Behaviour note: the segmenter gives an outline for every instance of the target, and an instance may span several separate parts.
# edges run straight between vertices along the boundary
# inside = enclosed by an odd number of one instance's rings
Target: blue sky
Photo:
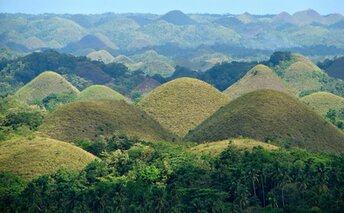
[[[187,13],[216,13],[221,14],[226,13],[239,14],[244,12],[248,12],[254,14],[276,14],[282,11],[286,11],[290,13],[311,8],[317,10],[320,14],[339,13],[344,14],[344,0],[121,0],[123,1],[115,0],[0,0],[0,12],[14,13],[18,12],[34,14],[43,13],[82,13],[89,14],[109,12],[123,13],[128,12],[150,13],[163,14],[171,10],[176,9],[181,10]]]

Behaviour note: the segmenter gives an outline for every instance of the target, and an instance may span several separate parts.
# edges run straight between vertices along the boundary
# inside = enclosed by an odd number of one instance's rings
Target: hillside
[[[308,105],[309,107],[321,115],[324,115],[331,109],[337,110],[344,109],[344,98],[341,97],[328,92],[318,92],[311,94],[301,98],[301,101]]]
[[[207,143],[200,144],[196,146],[191,148],[191,151],[195,153],[202,154],[206,154],[214,156],[214,155],[218,155],[223,151],[230,145],[232,145],[241,150],[251,150],[255,147],[262,147],[267,150],[273,150],[278,149],[278,147],[274,145],[248,138],[236,138],[234,139],[230,139],[226,140]]]
[[[180,136],[184,136],[191,129],[192,129],[202,122],[202,121],[228,102],[228,98],[210,85],[200,80],[189,78],[180,78],[164,84],[151,91],[138,103],[138,106],[149,114],[159,122],[163,127]]]
[[[19,98],[20,100],[27,101],[33,101],[37,99],[40,100],[49,95],[50,94],[54,93],[56,94],[65,92],[70,93],[78,94],[79,93],[78,89],[77,89],[60,75],[54,72],[50,71],[47,71],[42,73],[27,84],[21,88],[15,93],[15,97]]]
[[[145,140],[154,141],[166,140],[168,141],[172,140],[172,135],[164,129],[153,119],[144,112],[131,105],[124,101],[104,100],[91,100],[87,101],[79,101],[60,107],[55,111],[46,117],[40,129],[42,132],[53,138],[70,142],[76,139],[89,138],[94,139],[102,135],[110,135],[114,133],[123,134],[130,136],[137,136]]]
[[[317,114],[300,102],[292,97],[280,92],[271,90],[259,90],[242,96],[231,102],[219,110],[197,127],[186,135],[185,140],[198,142],[209,141],[215,141],[242,136],[264,141],[268,140],[280,145],[287,146],[296,146],[307,149],[316,151],[335,152],[344,152],[344,134],[342,133],[331,124],[325,121]]]
[[[87,57],[88,58],[92,60],[99,61],[101,61],[107,64],[113,62],[114,58],[108,51],[104,50],[100,50],[98,51],[94,51],[88,54]]]
[[[284,62],[285,69],[280,70],[276,72],[278,73],[283,80],[287,82],[288,85],[300,92],[311,90],[319,90],[323,84],[322,80],[326,75],[322,70],[305,57],[301,55],[297,54],[293,54],[291,60]]]
[[[148,93],[157,87],[161,85],[159,82],[151,78],[147,78],[147,77],[143,79],[142,78],[141,84],[140,82],[137,86],[136,85],[132,91],[132,93],[138,93],[142,95],[144,95]]]
[[[10,172],[23,177],[27,179],[31,179],[46,174],[51,174],[62,168],[73,170],[82,170],[87,164],[96,159],[96,157],[85,151],[68,143],[52,139],[47,138],[35,137],[34,139],[18,138],[8,141],[0,143],[0,171]]]
[[[116,91],[106,86],[102,85],[93,85],[89,87],[80,92],[77,99],[80,100],[91,100],[98,99],[119,100],[128,100],[128,99]]]
[[[259,64],[250,70],[245,76],[225,90],[224,93],[232,100],[250,92],[261,89],[268,89],[275,90],[287,93],[288,94],[293,95],[296,93],[292,89],[287,86],[270,68],[264,65]]]

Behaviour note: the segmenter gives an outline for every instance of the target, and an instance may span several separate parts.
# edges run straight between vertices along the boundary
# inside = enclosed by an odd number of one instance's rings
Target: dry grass
[[[97,138],[103,135],[106,136],[114,133],[123,134],[130,136],[137,136],[145,140],[154,141],[166,140],[170,141],[174,136],[166,130],[161,127],[160,124],[144,112],[132,105],[124,101],[104,100],[90,100],[88,101],[79,101],[69,104],[60,107],[45,118],[44,122],[40,129],[40,131],[48,135],[52,138],[70,142],[76,139],[88,138],[93,139]]]
[[[77,88],[76,88],[60,75],[54,72],[50,71],[46,71],[38,76],[30,82],[16,92],[15,97],[23,101],[32,101],[38,99],[42,99],[49,95],[49,94],[56,93],[56,94],[65,92],[70,93],[78,94],[79,92]]]
[[[112,89],[106,86],[100,85],[93,85],[85,89],[79,94],[77,99],[80,100],[98,100],[102,99],[113,100],[125,100],[129,102],[128,98],[124,97],[123,95]]]
[[[189,130],[194,128],[222,106],[228,102],[228,98],[210,85],[200,80],[189,78],[180,78],[162,85],[153,90],[144,97],[137,105],[158,121],[163,127],[180,136],[184,136]]]
[[[279,145],[285,145],[296,146],[310,150],[332,152],[344,152],[344,134],[331,124],[325,121],[322,117],[294,98],[283,93],[271,90],[260,90],[241,96],[220,109],[192,131],[185,137],[185,140],[197,142],[212,141],[217,141],[232,138],[236,138],[241,136],[255,139],[263,141],[270,140]]]
[[[36,137],[30,140],[26,138],[18,138],[8,141],[0,143],[0,171],[10,172],[28,179],[32,179],[41,175],[54,173],[59,169],[64,168],[70,170],[82,170],[87,164],[96,159],[96,157],[85,151],[68,143],[52,139],[39,137]]]
[[[235,146],[236,147],[241,150],[251,150],[255,147],[261,147],[267,150],[274,150],[279,148],[277,146],[262,142],[257,140],[246,138],[234,138],[236,139],[231,139],[220,141],[215,142],[203,143],[191,148],[191,151],[195,153],[205,154],[210,155],[217,155],[219,154],[227,148],[230,144]]]
[[[317,92],[312,94],[311,94],[301,98],[301,100],[305,103],[312,109],[321,115],[326,115],[327,112],[331,109],[338,110],[344,108],[344,98],[341,97],[328,92]]]
[[[244,77],[234,84],[225,90],[224,93],[232,100],[250,92],[261,89],[270,89],[279,91],[284,92],[291,95],[296,95],[296,91],[295,91],[287,86],[270,68],[264,65],[259,64],[250,70]]]
[[[94,51],[88,54],[87,57],[88,58],[95,61],[101,61],[105,63],[105,64],[112,63],[114,59],[114,58],[108,51],[104,50],[100,50],[98,51]]]

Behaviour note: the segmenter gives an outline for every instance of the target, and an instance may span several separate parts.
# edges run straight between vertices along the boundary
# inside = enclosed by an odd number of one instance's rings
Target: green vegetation
[[[197,79],[187,78],[180,78],[161,85],[153,90],[142,99],[137,105],[154,118],[164,127],[174,133],[180,136],[184,136],[189,130],[195,127],[222,106],[228,102],[228,98],[210,85]]]
[[[22,100],[29,102],[32,102],[36,100],[41,100],[48,96],[49,95],[54,93],[56,94],[65,92],[67,93],[78,94],[79,92],[77,89],[61,76],[58,74],[54,72],[48,71],[46,71],[34,79],[16,92],[15,96],[19,99]]]
[[[344,79],[344,57],[339,57],[332,60],[328,59],[327,59],[323,62],[318,64],[318,66],[326,72],[329,76],[342,79],[343,81]]]
[[[0,172],[9,172],[18,175],[27,179],[31,179],[42,175],[51,174],[62,168],[70,170],[82,170],[87,164],[96,159],[94,156],[79,148],[67,143],[51,139],[38,137],[30,138],[19,137],[11,140],[0,143],[0,147],[1,151],[0,156]]]
[[[124,134],[131,136],[136,136],[149,141],[156,141],[165,140],[169,141],[173,139],[173,135],[164,129],[153,119],[149,115],[124,101],[104,100],[91,100],[87,101],[79,101],[69,104],[60,107],[49,115],[47,115],[40,130],[51,137],[59,140],[72,142],[76,139],[85,139],[83,138],[93,139],[113,134],[113,133]]]
[[[269,89],[284,92],[290,95],[295,95],[296,92],[287,86],[271,69],[266,66],[260,64],[251,69],[245,76],[225,90],[224,93],[232,100],[237,98],[245,94],[256,90],[263,89]]]
[[[80,100],[90,100],[99,99],[118,100],[128,100],[128,99],[119,93],[106,86],[100,85],[92,85],[84,90],[79,94],[77,99]]]
[[[254,148],[250,151],[242,151],[231,144],[219,154],[213,156],[196,154],[180,145],[165,143],[135,143],[127,147],[103,154],[100,161],[93,162],[80,172],[72,172],[61,170],[52,175],[44,175],[25,184],[17,178],[8,174],[0,174],[1,184],[4,178],[7,185],[0,185],[1,199],[0,210],[6,212],[38,212],[43,210],[47,212],[174,212],[318,212],[340,212],[344,207],[343,197],[344,185],[342,177],[344,173],[344,160],[343,156],[316,154],[297,149],[284,150],[286,149],[267,150],[260,148]]]
[[[43,100],[37,103],[42,106],[47,110],[50,111],[52,111],[61,105],[73,102],[77,97],[77,94],[73,93],[72,93],[62,92],[64,93],[56,94],[53,93],[42,99]]]
[[[331,124],[323,119],[317,114],[300,102],[292,97],[280,92],[271,90],[260,90],[241,96],[220,109],[197,127],[186,135],[185,140],[198,142],[209,141],[215,141],[242,136],[269,142],[283,146],[296,146],[307,149],[316,151],[335,152],[344,152],[344,134],[337,129]]]

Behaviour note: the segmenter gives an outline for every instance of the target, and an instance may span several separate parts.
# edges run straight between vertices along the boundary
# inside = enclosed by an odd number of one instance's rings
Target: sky
[[[344,15],[344,0],[120,0],[34,0],[0,0],[0,12],[13,13],[27,13],[31,14],[50,13],[69,13],[74,14],[78,13],[87,14],[96,14],[108,12],[123,13],[131,12],[146,13],[163,14],[169,11],[177,9],[187,13],[206,13],[223,14],[227,13],[236,14],[240,14],[246,12],[253,14],[276,14],[285,11],[291,13],[307,9],[314,9],[324,15],[332,13],[340,13]]]

